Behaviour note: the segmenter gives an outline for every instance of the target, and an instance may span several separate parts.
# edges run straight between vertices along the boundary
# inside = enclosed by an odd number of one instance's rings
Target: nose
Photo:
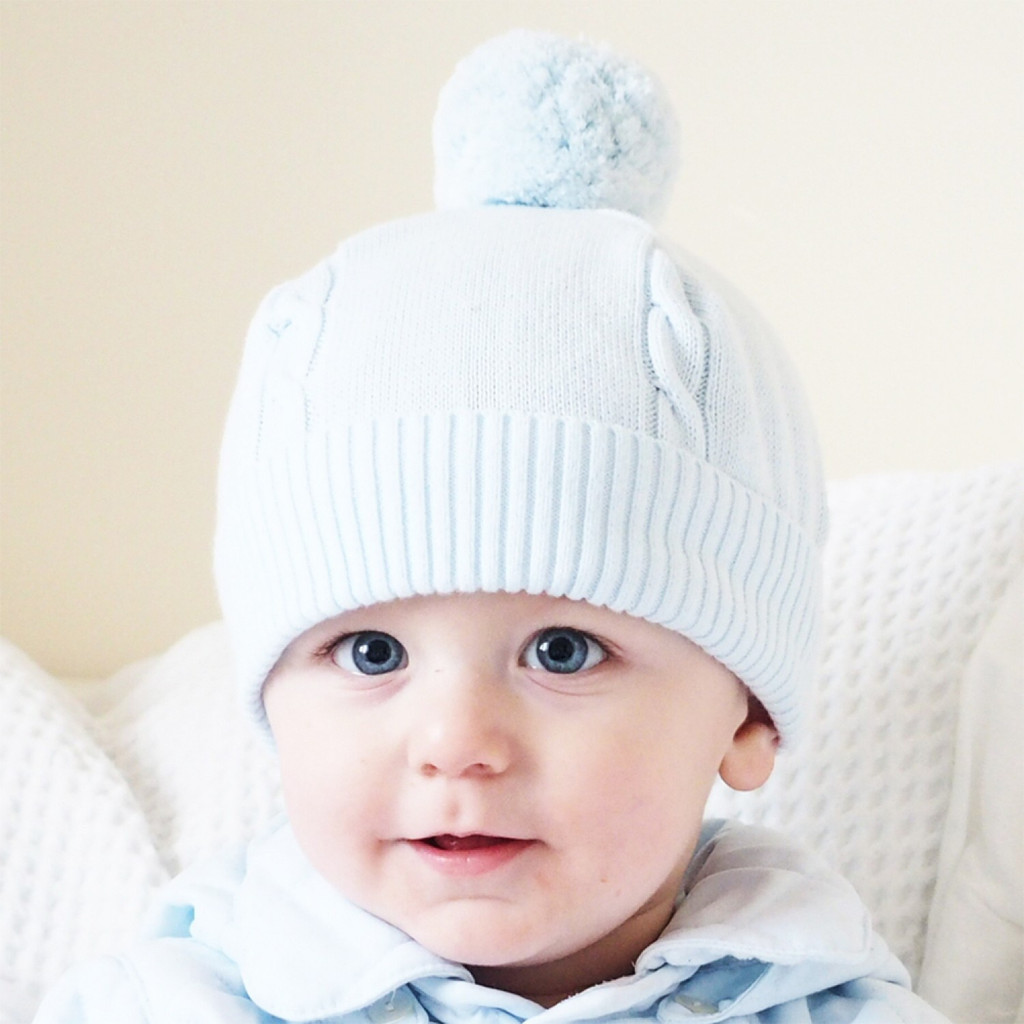
[[[410,769],[426,777],[485,777],[499,775],[507,771],[513,760],[515,716],[500,682],[478,672],[439,672],[422,693],[411,728],[408,749]]]

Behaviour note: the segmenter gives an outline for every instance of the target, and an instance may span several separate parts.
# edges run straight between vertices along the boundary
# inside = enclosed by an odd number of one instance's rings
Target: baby
[[[671,249],[650,227],[674,176],[675,122],[644,70],[590,44],[516,32],[488,43],[462,63],[443,92],[435,124],[438,212],[383,225],[349,239],[309,274],[270,293],[253,321],[223,443],[215,569],[248,713],[278,753],[288,820],[216,863],[188,870],[168,888],[149,937],[126,954],[74,970],[43,1005],[39,1022],[490,1022],[677,1021],[938,1021],[878,937],[853,889],[808,855],[766,830],[702,819],[713,780],[752,790],[769,778],[777,751],[798,736],[801,692],[813,673],[825,507],[815,439],[793,373],[755,312],[695,260]]]

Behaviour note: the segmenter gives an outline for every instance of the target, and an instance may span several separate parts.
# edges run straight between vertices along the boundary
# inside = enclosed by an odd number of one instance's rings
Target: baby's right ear
[[[723,781],[734,790],[745,791],[757,789],[767,781],[773,771],[780,740],[779,734],[766,711],[758,700],[751,694],[748,704],[748,715],[734,735],[731,744],[720,765],[719,774]]]

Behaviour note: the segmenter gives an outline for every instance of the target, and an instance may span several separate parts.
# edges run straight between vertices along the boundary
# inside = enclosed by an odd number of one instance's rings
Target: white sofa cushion
[[[969,663],[962,686],[957,747],[950,805],[944,830],[920,984],[922,995],[953,1019],[986,1021],[990,1024],[1024,1019],[1024,788],[1021,745],[1024,734],[1024,574],[1014,580]]]
[[[128,780],[108,758],[97,738],[98,725],[68,693],[11,644],[0,640],[0,1022],[27,1020],[46,987],[73,961],[117,948],[136,926],[154,892],[169,876]]]

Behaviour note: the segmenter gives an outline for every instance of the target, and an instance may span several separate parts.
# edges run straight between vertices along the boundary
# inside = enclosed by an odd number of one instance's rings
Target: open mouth
[[[522,853],[534,845],[532,841],[508,837],[482,834],[457,835],[451,834],[438,834],[414,841],[410,844],[431,867],[447,875],[480,875],[497,869],[514,860]]]
[[[459,852],[485,849],[516,842],[516,840],[506,837],[476,834],[461,836],[449,834],[426,837],[422,842],[437,849],[449,852]]]

